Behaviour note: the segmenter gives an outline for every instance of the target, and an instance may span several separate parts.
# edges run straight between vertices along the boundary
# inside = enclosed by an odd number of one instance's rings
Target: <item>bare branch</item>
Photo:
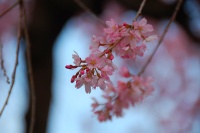
[[[105,27],[107,27],[107,25],[98,17],[82,2],[79,0],[74,0],[83,10],[87,12],[97,20]],[[138,11],[136,16],[135,17],[133,21],[136,21],[141,14],[142,10],[143,9],[146,2],[146,0],[143,0]]]
[[[22,15],[20,12],[19,24],[18,31],[17,45],[16,52],[16,56],[15,60],[14,69],[12,75],[12,79],[10,88],[5,102],[0,112],[0,118],[6,106],[7,105],[12,91],[15,81],[16,72],[18,63],[19,50],[20,46],[21,34],[21,23],[22,25],[21,21]]]
[[[17,6],[19,2],[18,1],[15,3],[7,9],[2,13],[0,14],[0,18],[10,11],[16,6]]]
[[[30,128],[29,133],[33,133],[34,126],[35,120],[35,103],[36,105],[35,90],[34,83],[33,72],[31,60],[31,45],[29,37],[27,25],[26,14],[26,10],[24,5],[24,1],[23,0],[19,0],[21,1],[20,4],[20,11],[22,12],[23,16],[23,25],[25,37],[27,47],[26,45],[26,51],[28,71],[29,83],[30,88],[31,104],[31,115],[30,126],[29,124]]]
[[[161,44],[169,28],[171,24],[174,20],[178,12],[182,2],[182,0],[179,0],[173,13],[172,18],[171,16],[170,20],[164,30],[161,36],[161,37],[158,42],[156,46],[156,47],[153,52],[150,56],[145,64],[141,70],[138,74],[140,76],[143,72],[144,74],[144,72],[154,56],[157,50]]]
[[[97,15],[92,12],[86,5],[79,0],[74,0],[83,10],[87,12],[93,17],[94,17],[94,19],[98,20],[100,24],[101,23],[104,27],[108,27],[107,26],[104,21],[103,21],[98,17],[97,16]]]
[[[0,42],[0,55],[1,67],[2,71],[3,70],[5,78],[6,78],[6,81],[9,85],[10,83],[9,78],[7,74],[6,70],[4,66],[4,61],[2,52],[3,50],[2,51],[3,47],[3,46]]]
[[[143,0],[137,13],[133,21],[136,21],[141,14],[142,13],[142,9],[143,9],[146,2],[146,0]]]

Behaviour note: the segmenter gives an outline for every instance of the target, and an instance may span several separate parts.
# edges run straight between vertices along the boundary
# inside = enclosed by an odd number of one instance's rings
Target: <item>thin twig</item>
[[[138,74],[140,76],[143,72],[144,74],[144,72],[154,56],[157,50],[161,44],[169,28],[171,24],[174,20],[175,19],[178,12],[181,4],[182,2],[182,0],[179,0],[177,4],[173,14],[163,32],[160,39],[159,40],[156,46],[156,47],[153,52],[150,56],[141,70]]]
[[[2,52],[4,51],[2,50],[3,48],[2,44],[0,42],[0,53],[1,67],[2,71],[3,70],[5,78],[6,78],[6,81],[9,85],[10,83],[9,78],[7,74],[6,70],[4,66],[4,61]]]
[[[12,91],[15,81],[16,72],[18,63],[19,50],[20,46],[21,34],[21,25],[22,27],[21,23],[22,25],[21,21],[22,15],[20,12],[19,24],[18,31],[17,45],[16,52],[16,56],[15,60],[14,69],[12,75],[12,79],[10,88],[5,102],[0,112],[0,118],[6,106],[7,105]]]
[[[7,9],[2,13],[0,14],[0,18],[10,11],[11,10],[16,6],[17,6],[19,2],[18,1],[15,3]]]
[[[92,12],[84,3],[79,0],[74,0],[83,10],[87,12],[97,20],[105,27],[106,27],[108,26],[104,23],[106,22],[104,22],[98,17],[97,16],[97,15]]]
[[[142,9],[143,9],[146,2],[146,0],[143,0],[137,13],[133,21],[136,21],[141,14],[142,13]]]
[[[34,126],[35,122],[35,106],[36,104],[35,89],[34,83],[33,72],[31,60],[31,45],[30,41],[29,36],[27,25],[26,14],[26,10],[23,2],[25,1],[21,0],[20,5],[20,9],[22,13],[23,11],[23,25],[26,43],[27,47],[26,45],[26,51],[28,71],[29,82],[30,88],[31,104],[31,117],[30,124],[29,133],[33,133]]]

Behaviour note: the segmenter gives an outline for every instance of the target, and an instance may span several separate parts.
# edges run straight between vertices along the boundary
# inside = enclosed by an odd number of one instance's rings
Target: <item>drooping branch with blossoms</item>
[[[95,89],[96,87],[100,87],[103,91],[106,87],[107,82],[108,83],[112,84],[110,77],[117,68],[113,61],[114,57],[114,53],[122,58],[132,59],[135,60],[137,56],[143,56],[146,49],[147,43],[157,39],[157,35],[148,35],[146,34],[153,31],[152,25],[148,24],[147,25],[147,21],[144,17],[141,21],[135,22],[131,25],[124,23],[123,25],[119,25],[112,19],[109,21],[105,21],[109,28],[105,28],[103,36],[93,36],[93,43],[90,47],[91,52],[89,56],[85,60],[81,59],[77,53],[73,54],[74,64],[76,65],[66,65],[66,68],[69,69],[80,68],[76,74],[72,76],[71,80],[72,84],[76,80],[76,88],[80,88],[84,84],[86,93],[91,93],[91,88]],[[103,50],[99,49],[103,48]]]
[[[101,105],[95,99],[95,103],[93,105],[93,109],[98,116],[100,121],[103,121],[107,119],[111,119],[111,113],[121,117],[122,113],[122,109],[128,107],[130,103],[132,105],[137,101],[139,101],[149,94],[153,91],[153,87],[151,85],[151,81],[149,80],[129,73],[128,68],[121,69],[122,77],[130,78],[129,82],[118,81],[118,85],[119,86],[115,87],[109,77],[113,75],[113,72],[117,70],[117,66],[113,63],[114,55],[119,56],[124,59],[125,58],[135,60],[137,56],[143,56],[145,51],[147,47],[147,43],[156,40],[158,36],[147,34],[153,31],[153,25],[147,24],[147,20],[144,18],[138,22],[134,21],[131,25],[126,23],[119,25],[112,19],[109,21],[105,21],[108,27],[104,29],[104,34],[101,36],[93,36],[93,42],[90,47],[91,53],[86,59],[82,59],[76,52],[72,56],[74,60],[74,65],[66,65],[66,69],[72,69],[79,68],[78,72],[71,77],[71,83],[76,82],[75,87],[78,89],[84,85],[86,93],[91,93],[91,89],[94,89],[98,87],[105,92],[104,98],[108,100],[108,103],[102,105],[105,106],[100,110],[96,111],[97,107]]]
[[[148,78],[141,77],[141,75],[144,71],[151,60],[162,41],[170,25],[175,18],[180,6],[182,0],[179,1],[172,17],[165,29],[159,42],[156,48],[150,57],[147,62],[139,73],[135,75],[130,73],[130,72],[126,67],[122,67],[119,72],[122,78],[128,78],[127,82],[122,81],[118,80],[116,88],[110,78],[113,74],[118,68],[113,62],[114,56],[120,56],[122,59],[127,58],[125,59],[135,60],[139,56],[143,56],[147,48],[147,44],[152,41],[157,40],[157,36],[150,33],[154,30],[152,25],[148,24],[145,18],[142,19],[138,22],[137,20],[145,4],[146,0],[142,1],[140,8],[132,24],[123,23],[122,25],[118,25],[112,18],[110,21],[106,21],[107,28],[105,28],[102,36],[97,36],[93,35],[93,42],[90,48],[91,52],[90,55],[83,60],[76,51],[72,56],[74,60],[74,65],[66,65],[65,67],[68,69],[74,69],[79,68],[76,74],[71,77],[71,83],[75,82],[76,83],[75,87],[78,89],[84,85],[86,93],[91,93],[91,89],[96,89],[98,86],[103,92],[102,97],[107,101],[104,103],[100,103],[93,97],[93,105],[92,103],[93,112],[98,116],[98,120],[102,122],[102,121],[111,120],[113,116],[122,116],[122,110],[132,105],[132,107],[136,103],[143,100],[144,98],[152,93],[154,89],[152,85],[152,78],[148,77]]]

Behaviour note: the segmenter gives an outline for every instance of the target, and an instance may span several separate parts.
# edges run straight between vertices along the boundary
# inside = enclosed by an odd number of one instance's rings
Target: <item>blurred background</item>
[[[144,74],[144,75],[153,77],[155,89],[154,93],[142,102],[127,110],[124,110],[124,116],[121,118],[115,118],[111,121],[100,123],[92,112],[91,104],[93,96],[101,99],[101,90],[97,89],[90,94],[86,94],[83,88],[77,90],[70,82],[71,77],[77,70],[72,71],[65,69],[65,65],[73,63],[72,54],[76,51],[83,58],[88,56],[92,35],[100,35],[104,27],[89,13],[80,8],[77,3],[72,0],[34,0],[26,0],[25,2],[27,9],[28,24],[31,44],[32,60],[34,75],[36,94],[36,121],[34,129],[34,133],[98,133],[102,132],[125,133],[200,133],[200,45],[200,0],[184,0],[179,12],[176,20],[171,26],[162,44],[159,48]],[[3,114],[0,119],[0,133],[28,133],[30,116],[30,99],[25,52],[26,45],[22,39],[20,47],[19,60],[16,76],[16,81],[8,104]],[[139,7],[141,0],[86,0],[82,2],[104,21],[114,18],[120,25],[124,22],[131,23]],[[17,26],[19,14],[19,9],[17,5],[14,9],[5,15],[0,17],[0,42],[3,47],[2,53],[6,70],[10,80],[14,65],[17,35]],[[155,29],[154,33],[160,36],[175,8],[177,0],[148,0],[139,19],[143,17],[147,18],[148,22],[153,25]],[[152,42],[147,47],[148,49],[143,58],[139,58],[135,61],[123,60],[119,58],[115,59],[116,66],[127,65],[133,73],[137,74],[155,47],[158,42]],[[7,95],[10,84],[7,84],[2,70],[0,70],[0,108],[2,107]],[[0,14],[17,1],[14,0],[0,0]],[[113,77],[113,80],[119,80]]]

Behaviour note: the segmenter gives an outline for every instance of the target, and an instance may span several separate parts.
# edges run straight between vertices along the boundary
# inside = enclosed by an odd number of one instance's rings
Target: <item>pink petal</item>
[[[147,20],[144,18],[141,20],[140,20],[139,24],[138,22],[139,26],[143,26],[147,24]]]

